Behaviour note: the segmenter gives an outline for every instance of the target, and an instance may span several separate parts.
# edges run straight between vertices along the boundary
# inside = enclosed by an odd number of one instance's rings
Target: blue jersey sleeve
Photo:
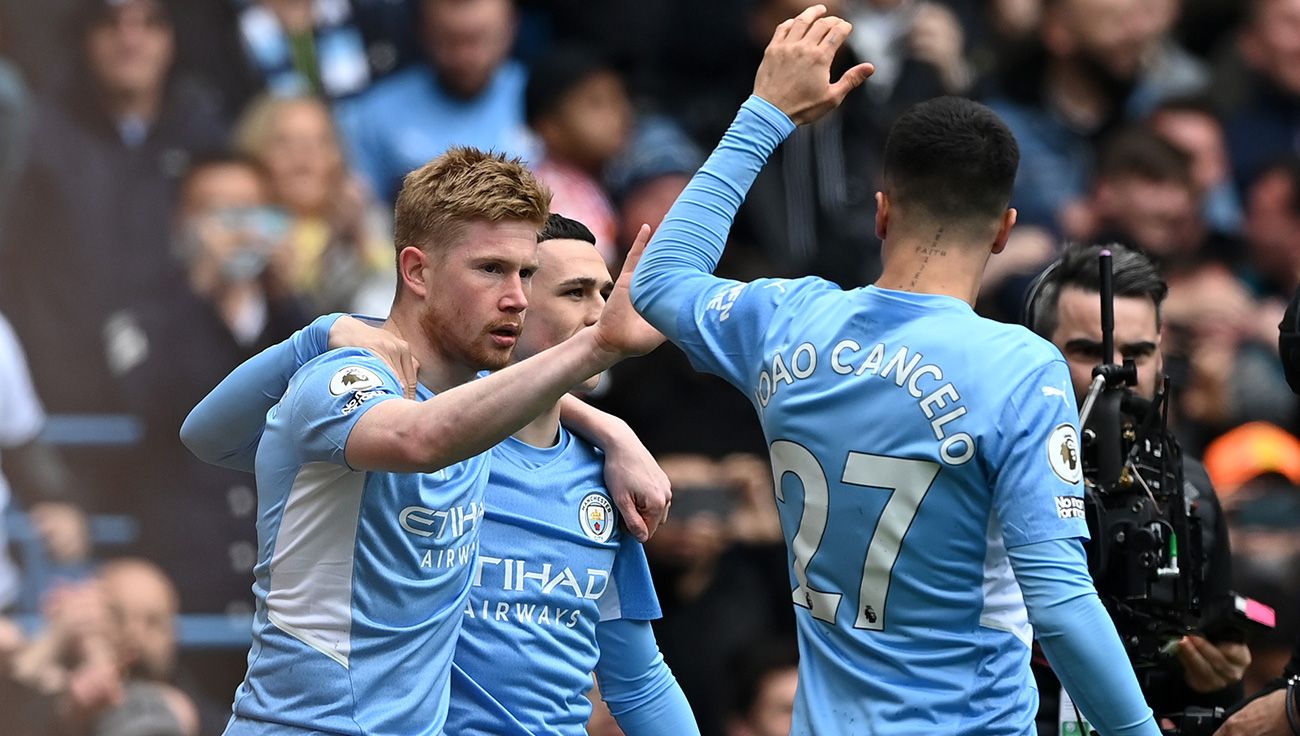
[[[742,293],[765,287],[716,278],[711,274],[721,257],[732,222],[746,194],[768,157],[796,127],[784,113],[763,99],[750,96],[714,152],[679,197],[659,227],[637,268],[632,287],[632,299],[640,314],[688,353],[698,367],[731,379],[738,340],[729,340],[723,335],[710,335],[698,318],[712,313],[714,326],[728,322],[732,332],[743,333],[746,325],[763,324],[762,299],[746,305],[739,302]]]
[[[345,348],[330,352],[307,365],[295,375],[281,403],[275,410],[284,412],[299,438],[303,461],[322,461],[346,466],[345,452],[348,436],[360,417],[383,401],[403,398],[403,392],[399,382],[382,360],[362,349]]]
[[[600,622],[622,619],[641,621],[658,620],[662,615],[643,547],[630,533],[622,532],[612,567],[611,584],[599,600]]]
[[[1079,540],[1058,539],[1021,546],[1008,552],[1035,634],[1059,679],[1091,724],[1104,734],[1116,736],[1158,736],[1160,732],[1145,701],[1113,623],[1099,600],[1088,572],[1086,557]]]
[[[1017,382],[1014,392],[1005,405],[997,428],[998,436],[989,459],[992,478],[993,506],[1000,522],[1004,541],[1008,548],[1053,539],[1088,538],[1083,502],[1082,469],[1078,428],[1079,420],[1067,368],[1063,360],[1055,359]]]
[[[253,473],[256,450],[265,427],[266,413],[280,400],[294,375],[304,364],[328,351],[328,333],[342,313],[335,313],[320,317],[284,341],[266,349],[237,367],[192,410],[181,427],[180,436],[183,443],[197,457],[207,463]]]
[[[659,650],[649,622],[624,620],[599,623],[595,634],[601,652],[596,673],[602,696],[623,732],[629,736],[698,736],[699,729],[685,696]]]

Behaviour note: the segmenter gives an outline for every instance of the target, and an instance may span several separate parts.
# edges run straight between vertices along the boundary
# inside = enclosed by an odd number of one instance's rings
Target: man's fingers
[[[831,92],[837,104],[843,100],[849,92],[863,84],[874,72],[874,65],[867,63],[857,65],[845,72],[841,79],[831,86]]]
[[[825,6],[819,4],[807,8],[794,18],[786,37],[787,41],[799,41],[805,36],[816,21],[826,14],[827,10]]]
[[[649,538],[649,531],[636,506],[635,502],[629,494],[617,494],[614,499],[623,518],[624,523],[630,533],[639,541],[644,542]]]
[[[1186,638],[1193,644],[1199,654],[1216,674],[1225,674],[1231,671],[1232,665],[1218,648],[1203,638],[1195,636],[1190,636]]]
[[[853,27],[851,23],[845,20],[835,17],[825,36],[820,39],[819,43],[829,48],[833,55],[852,32]]]
[[[632,245],[625,259],[621,273],[625,276],[633,273],[643,254],[651,236],[651,227],[647,224],[642,224]]]
[[[1188,675],[1199,685],[1216,689],[1215,684],[1222,680],[1211,665],[1205,658],[1198,647],[1193,643],[1190,637],[1185,637],[1180,644],[1178,651],[1178,657]],[[1193,682],[1189,681],[1190,686],[1197,687]]]
[[[812,44],[821,44],[833,33],[837,33],[842,21],[834,17],[822,17],[812,24],[805,35],[805,40]]]
[[[404,393],[406,398],[414,401],[417,397],[418,371],[418,362],[408,349],[402,356],[402,368],[403,374],[401,377],[404,384]]]
[[[794,19],[788,19],[778,25],[774,33],[772,41],[775,42],[783,41],[787,39],[794,24]]]

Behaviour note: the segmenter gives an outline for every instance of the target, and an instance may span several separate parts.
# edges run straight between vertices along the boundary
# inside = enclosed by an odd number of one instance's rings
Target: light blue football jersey
[[[451,705],[446,727],[447,734],[504,736],[583,735],[591,707],[585,696],[600,655],[595,630],[602,620],[654,620],[661,615],[642,546],[619,526],[617,512],[604,485],[603,454],[562,427],[556,446],[540,449],[511,437],[493,449],[486,511],[480,539],[480,555],[469,598],[463,605],[464,627],[455,652],[451,683]]]
[[[821,279],[763,280],[745,284],[707,277],[713,284],[682,306],[672,335],[699,369],[720,375],[747,395],[756,408],[770,446],[780,517],[788,549],[801,659],[793,734],[985,735],[1032,734],[1037,695],[1029,668],[1031,629],[1005,549],[1040,541],[1088,536],[1083,515],[1077,412],[1066,366],[1055,348],[1024,328],[985,320],[959,299],[868,287],[846,292]]]
[[[340,348],[308,362],[294,376],[282,400],[271,409],[257,455],[259,561],[255,568],[256,615],[247,676],[235,695],[233,733],[285,733],[286,728],[257,726],[260,721],[312,731],[373,736],[413,736],[440,734],[447,714],[451,661],[476,563],[490,458],[486,453],[429,474],[355,471],[346,464],[344,452],[350,430],[362,415],[383,401],[401,397],[402,389],[385,364],[368,351]],[[421,401],[432,395],[420,386]]]

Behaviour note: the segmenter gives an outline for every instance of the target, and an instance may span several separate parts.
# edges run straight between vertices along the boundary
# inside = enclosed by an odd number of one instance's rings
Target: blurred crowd
[[[198,652],[176,636],[179,614],[249,615],[257,504],[251,477],[198,463],[176,440],[182,417],[229,370],[327,310],[386,315],[394,287],[391,206],[404,174],[457,143],[521,155],[554,192],[553,210],[589,225],[610,268],[617,269],[640,223],[657,224],[750,91],[755,67],[776,24],[804,8],[797,0],[0,0],[0,314],[1,505],[25,510],[54,572],[38,580],[0,559],[1,710],[23,734],[144,733],[131,719],[154,719],[151,733],[215,734],[243,669],[243,647]],[[886,129],[907,105],[941,94],[982,99],[1011,125],[1023,152],[1014,201],[1020,220],[1007,250],[992,260],[978,311],[1016,322],[1027,283],[1068,241],[1125,242],[1155,257],[1170,285],[1162,331],[1175,429],[1186,453],[1203,457],[1230,519],[1237,589],[1279,609],[1278,630],[1257,640],[1245,690],[1280,673],[1300,618],[1300,410],[1277,361],[1277,322],[1300,281],[1300,0],[821,0],[855,25],[838,67],[871,60],[877,73],[824,121],[796,130],[759,176],[739,217],[719,273],[734,277],[816,274],[850,288],[872,282],[881,268],[873,217]],[[793,614],[763,437],[747,400],[667,347],[608,372],[591,401],[629,421],[674,480],[673,520],[647,545],[665,615],[655,630],[706,734],[784,735],[793,694]],[[138,531],[109,549],[94,537],[93,517],[126,515]],[[609,732],[598,711],[591,732]]]

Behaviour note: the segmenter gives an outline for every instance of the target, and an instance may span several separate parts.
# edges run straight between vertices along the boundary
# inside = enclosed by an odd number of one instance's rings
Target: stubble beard
[[[420,326],[429,342],[445,357],[477,370],[497,371],[509,365],[514,348],[500,348],[493,343],[488,327],[484,328],[473,338],[465,340],[454,330],[448,330],[451,326],[464,324],[465,317],[458,309],[448,316],[440,315],[436,309],[427,308],[420,314]]]

